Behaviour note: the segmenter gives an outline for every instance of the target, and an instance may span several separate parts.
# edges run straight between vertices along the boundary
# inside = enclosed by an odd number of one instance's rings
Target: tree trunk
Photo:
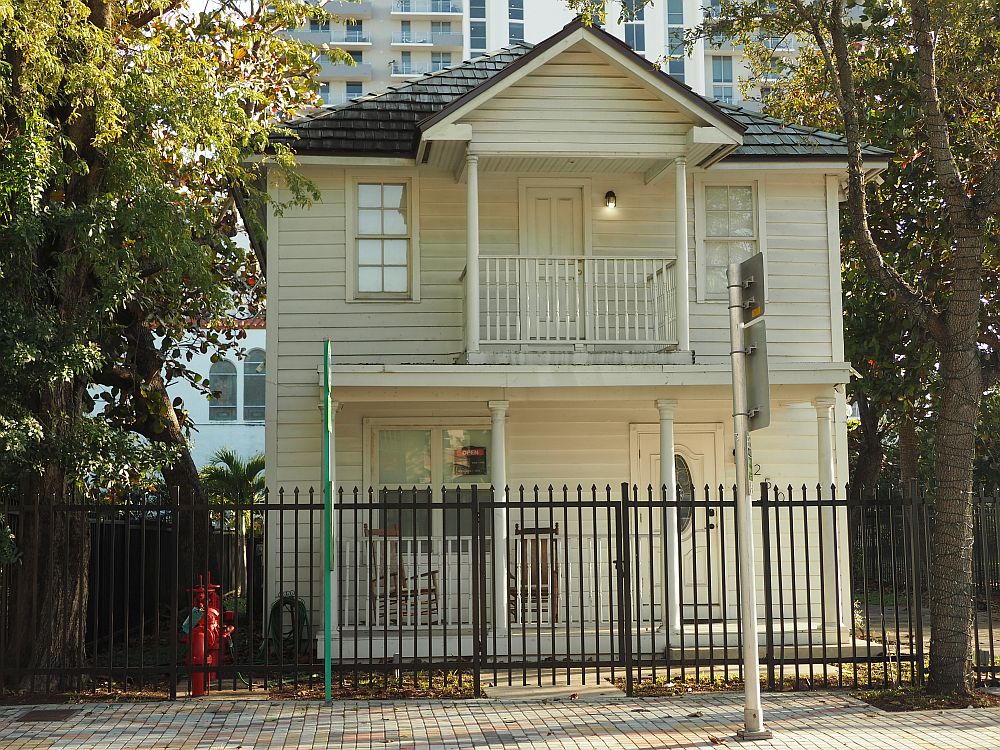
[[[859,409],[861,430],[859,443],[858,460],[853,479],[853,485],[859,493],[874,492],[879,484],[884,458],[884,449],[881,432],[879,428],[879,416],[875,408],[860,387],[857,392],[857,401]]]
[[[901,488],[905,491],[918,478],[919,446],[916,428],[916,422],[911,411],[906,411],[901,418],[898,428],[898,443],[900,480]]]
[[[929,573],[929,601],[931,624],[930,676],[927,689],[938,694],[967,692],[974,686],[969,663],[972,657],[973,597],[973,529],[974,520],[972,471],[975,451],[975,429],[981,397],[981,369],[974,347],[957,347],[943,352],[941,367],[943,390],[936,434],[936,485],[934,491],[934,522],[931,531],[931,563]]]
[[[86,635],[91,542],[91,526],[86,507],[78,496],[68,488],[64,468],[51,463],[41,473],[28,476],[21,482],[20,512],[16,532],[22,558],[10,568],[13,590],[9,611],[10,621],[5,654],[8,669],[42,673],[38,675],[24,674],[6,687],[34,692],[48,692],[78,687],[80,677],[54,673],[46,674],[47,670],[83,668],[86,661]],[[42,398],[44,414],[51,415],[52,432],[65,434],[67,424],[78,412],[82,391],[73,381],[57,385]],[[69,509],[56,509],[54,505],[73,506]]]

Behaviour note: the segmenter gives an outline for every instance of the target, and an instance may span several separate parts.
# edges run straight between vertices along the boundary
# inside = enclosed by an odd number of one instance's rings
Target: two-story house
[[[490,507],[491,578],[498,612],[508,595],[558,598],[596,586],[571,559],[571,533],[600,535],[606,524],[549,504],[549,487],[601,497],[624,481],[693,499],[735,481],[726,266],[760,251],[766,258],[772,425],[753,436],[755,482],[844,484],[847,462],[844,390],[851,368],[844,360],[840,266],[839,202],[847,170],[844,138],[705,99],[656,68],[608,33],[574,22],[538,45],[519,44],[340,107],[319,110],[288,123],[287,141],[323,197],[313,206],[268,216],[267,473],[271,489],[321,486],[324,397],[333,402],[331,480],[350,499],[355,488],[387,508],[340,525],[348,569],[338,596],[368,600],[337,609],[339,624],[403,623],[401,613],[378,620],[397,583],[373,572],[375,539],[401,538],[393,554],[413,556],[410,575],[427,566],[449,578],[447,555],[468,553],[469,517],[447,506],[472,486],[510,488],[510,508]],[[648,549],[650,589],[673,584],[674,590],[643,604],[652,620],[690,621],[689,597],[714,619],[735,617],[732,577],[716,572],[714,561],[734,554],[707,512],[637,515],[659,539]],[[460,578],[455,591],[424,607],[421,621],[467,623]],[[847,552],[820,520],[809,532],[786,530],[788,545],[812,545],[825,533],[829,555]],[[555,614],[535,600],[533,614],[513,605],[501,631]],[[868,148],[865,161],[875,170],[885,166],[888,152]],[[323,343],[333,342],[329,373],[322,372]],[[826,601],[846,611],[846,597],[832,589]],[[285,189],[273,172],[268,188],[280,196]],[[694,572],[675,577],[678,564]]]

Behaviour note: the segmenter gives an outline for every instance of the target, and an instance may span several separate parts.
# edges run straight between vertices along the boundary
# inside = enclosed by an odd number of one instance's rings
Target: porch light
[[[605,196],[605,201],[606,207],[611,208],[616,208],[617,202],[616,194],[612,191],[608,191]]]

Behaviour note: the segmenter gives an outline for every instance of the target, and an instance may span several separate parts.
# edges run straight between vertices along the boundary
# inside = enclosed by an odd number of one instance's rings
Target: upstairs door
[[[705,500],[705,486],[710,486],[710,497],[716,501],[718,483],[717,458],[720,448],[717,430],[707,425],[677,425],[675,429],[675,473],[680,490],[678,514],[681,578],[681,614],[684,621],[704,622],[708,619],[717,619],[722,616],[721,599],[722,580],[720,556],[723,552],[718,530],[718,510],[714,507],[707,507]],[[653,485],[655,498],[660,498],[659,485],[660,459],[658,427],[643,425],[638,437],[640,497],[645,499],[648,485]],[[648,520],[640,509],[640,526],[651,522],[655,559],[660,560],[659,532],[663,519],[662,513],[655,513]],[[660,574],[658,570],[651,578],[658,580]]]
[[[521,288],[520,294],[522,338],[537,341],[572,341],[586,338],[584,304],[585,297],[583,256],[586,252],[584,191],[582,187],[545,187],[526,187],[523,201],[524,227],[522,234],[520,270]]]

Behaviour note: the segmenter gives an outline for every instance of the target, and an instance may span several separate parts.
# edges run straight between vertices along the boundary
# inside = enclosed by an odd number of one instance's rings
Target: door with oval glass
[[[676,480],[681,489],[677,517],[682,590],[681,595],[681,616],[684,621],[702,621],[722,618],[721,541],[719,537],[719,511],[705,504],[705,487],[709,486],[709,497],[716,500],[718,483],[722,475],[721,456],[722,432],[721,425],[674,425]],[[654,487],[654,497],[659,498],[660,455],[658,425],[639,425],[638,430],[638,482],[642,490],[639,495],[644,497],[648,486]],[[662,513],[655,513],[648,521],[652,537],[658,540],[662,526]],[[660,544],[655,546],[656,560],[662,561]],[[651,579],[660,580],[661,571],[654,571]],[[661,597],[658,591],[654,598],[658,603]],[[648,522],[640,517],[640,526]]]

